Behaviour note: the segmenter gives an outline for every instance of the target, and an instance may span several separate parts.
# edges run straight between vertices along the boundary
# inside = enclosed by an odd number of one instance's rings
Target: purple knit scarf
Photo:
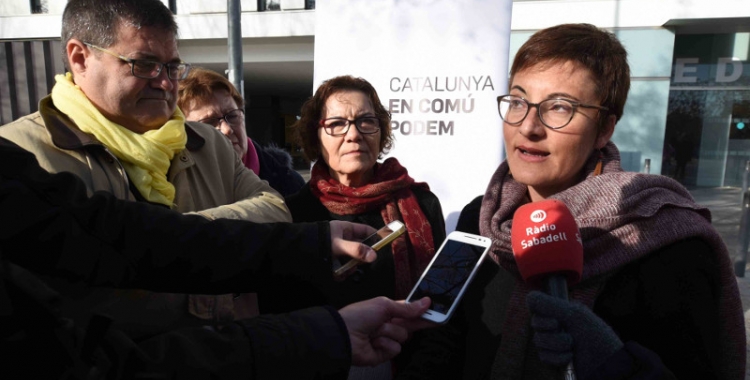
[[[584,169],[585,179],[578,184],[551,197],[562,201],[569,207],[577,222],[584,244],[584,264],[581,282],[571,288],[570,297],[592,308],[607,279],[619,268],[654,251],[690,237],[702,239],[711,246],[721,270],[720,311],[723,323],[721,327],[724,363],[720,369],[720,378],[742,380],[745,369],[745,335],[743,314],[738,289],[726,247],[710,222],[710,211],[696,204],[686,189],[678,183],[664,176],[623,172],[618,149],[610,141],[601,152],[590,157]],[[548,379],[557,376],[550,367],[541,364],[534,344],[530,342],[529,311],[525,303],[526,296],[531,289],[522,281],[512,253],[511,244],[512,217],[516,209],[528,201],[527,187],[513,180],[506,160],[493,175],[484,197],[480,213],[480,233],[493,239],[490,257],[518,280],[508,303],[506,322],[502,329],[502,340],[493,368],[493,379]],[[592,175],[599,159],[603,163],[601,176]]]

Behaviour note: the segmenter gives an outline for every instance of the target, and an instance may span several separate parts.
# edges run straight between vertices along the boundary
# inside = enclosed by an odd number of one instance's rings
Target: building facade
[[[513,4],[510,60],[523,42],[537,30],[560,23],[585,22],[612,30],[623,42],[629,53],[632,81],[624,116],[618,125],[613,138],[620,148],[625,169],[668,175],[689,186],[740,186],[750,150],[750,0],[515,0]],[[275,143],[296,153],[287,131],[303,101],[313,92],[315,25],[315,0],[241,0],[244,93],[248,101],[246,112],[249,136],[263,143]],[[39,100],[48,93],[54,82],[53,75],[64,72],[60,55],[60,20],[66,0],[9,0],[0,5],[0,125],[35,111]],[[227,70],[227,0],[161,0],[175,12],[180,29],[180,52],[184,61],[220,72]],[[430,6],[440,6],[441,0],[434,0]]]

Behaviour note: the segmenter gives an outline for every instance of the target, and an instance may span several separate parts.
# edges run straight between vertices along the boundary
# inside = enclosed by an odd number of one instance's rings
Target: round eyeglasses
[[[551,129],[561,129],[569,124],[576,112],[578,108],[588,108],[597,109],[603,111],[608,111],[607,107],[585,104],[565,99],[559,98],[547,99],[538,103],[532,103],[523,98],[512,95],[497,96],[498,107],[499,113],[504,122],[513,125],[517,125],[523,122],[527,116],[531,107],[536,107],[539,118],[544,125]]]
[[[350,120],[345,118],[339,117],[328,118],[320,121],[320,125],[329,136],[342,136],[348,133],[351,124],[354,124],[358,132],[362,134],[373,134],[380,131],[380,123],[378,118],[373,116],[363,116],[365,117],[360,117],[354,120]]]
[[[158,77],[165,66],[167,70],[168,77],[173,80],[181,80],[186,78],[192,65],[182,62],[163,63],[151,60],[139,59],[131,59],[101,47],[88,43],[83,43],[92,48],[113,56],[131,65],[131,72],[135,77],[143,79],[152,79]]]
[[[244,111],[240,109],[235,109],[230,111],[224,115],[218,117],[206,118],[198,120],[199,122],[211,125],[217,128],[220,126],[222,120],[227,122],[231,126],[239,126],[242,124],[243,120]]]

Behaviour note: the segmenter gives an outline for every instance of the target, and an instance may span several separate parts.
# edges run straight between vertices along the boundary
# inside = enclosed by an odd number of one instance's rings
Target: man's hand
[[[438,325],[420,318],[430,305],[430,299],[426,297],[408,304],[403,301],[394,301],[384,297],[380,297],[345,306],[339,312],[347,326],[352,348],[352,364],[358,366],[373,366],[391,359],[401,351],[401,344],[406,341],[413,331]]]
[[[376,253],[372,248],[360,243],[364,239],[378,230],[368,225],[352,223],[343,221],[330,221],[331,247],[334,258],[340,256],[349,256],[354,259],[369,263],[374,261],[377,257]]]

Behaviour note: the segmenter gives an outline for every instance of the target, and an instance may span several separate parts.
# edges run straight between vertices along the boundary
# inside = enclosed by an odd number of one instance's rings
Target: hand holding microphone
[[[555,366],[565,366],[572,361],[579,380],[584,380],[613,354],[623,347],[623,343],[616,334],[602,319],[597,316],[588,307],[576,302],[570,302],[550,296],[538,291],[533,291],[528,295],[526,300],[530,310],[533,314],[531,324],[534,331],[534,341],[542,361]]]
[[[623,343],[605,322],[584,305],[568,301],[568,285],[573,285],[580,280],[583,264],[583,248],[576,222],[567,206],[558,200],[547,200],[522,205],[514,214],[511,236],[514,257],[521,275],[526,283],[543,288],[546,294],[533,290],[527,297],[527,303],[532,314],[531,326],[534,331],[534,341],[542,361],[553,366],[568,366],[567,378],[573,378],[573,369],[568,363],[575,363],[575,373],[583,380],[612,354],[623,347]]]

